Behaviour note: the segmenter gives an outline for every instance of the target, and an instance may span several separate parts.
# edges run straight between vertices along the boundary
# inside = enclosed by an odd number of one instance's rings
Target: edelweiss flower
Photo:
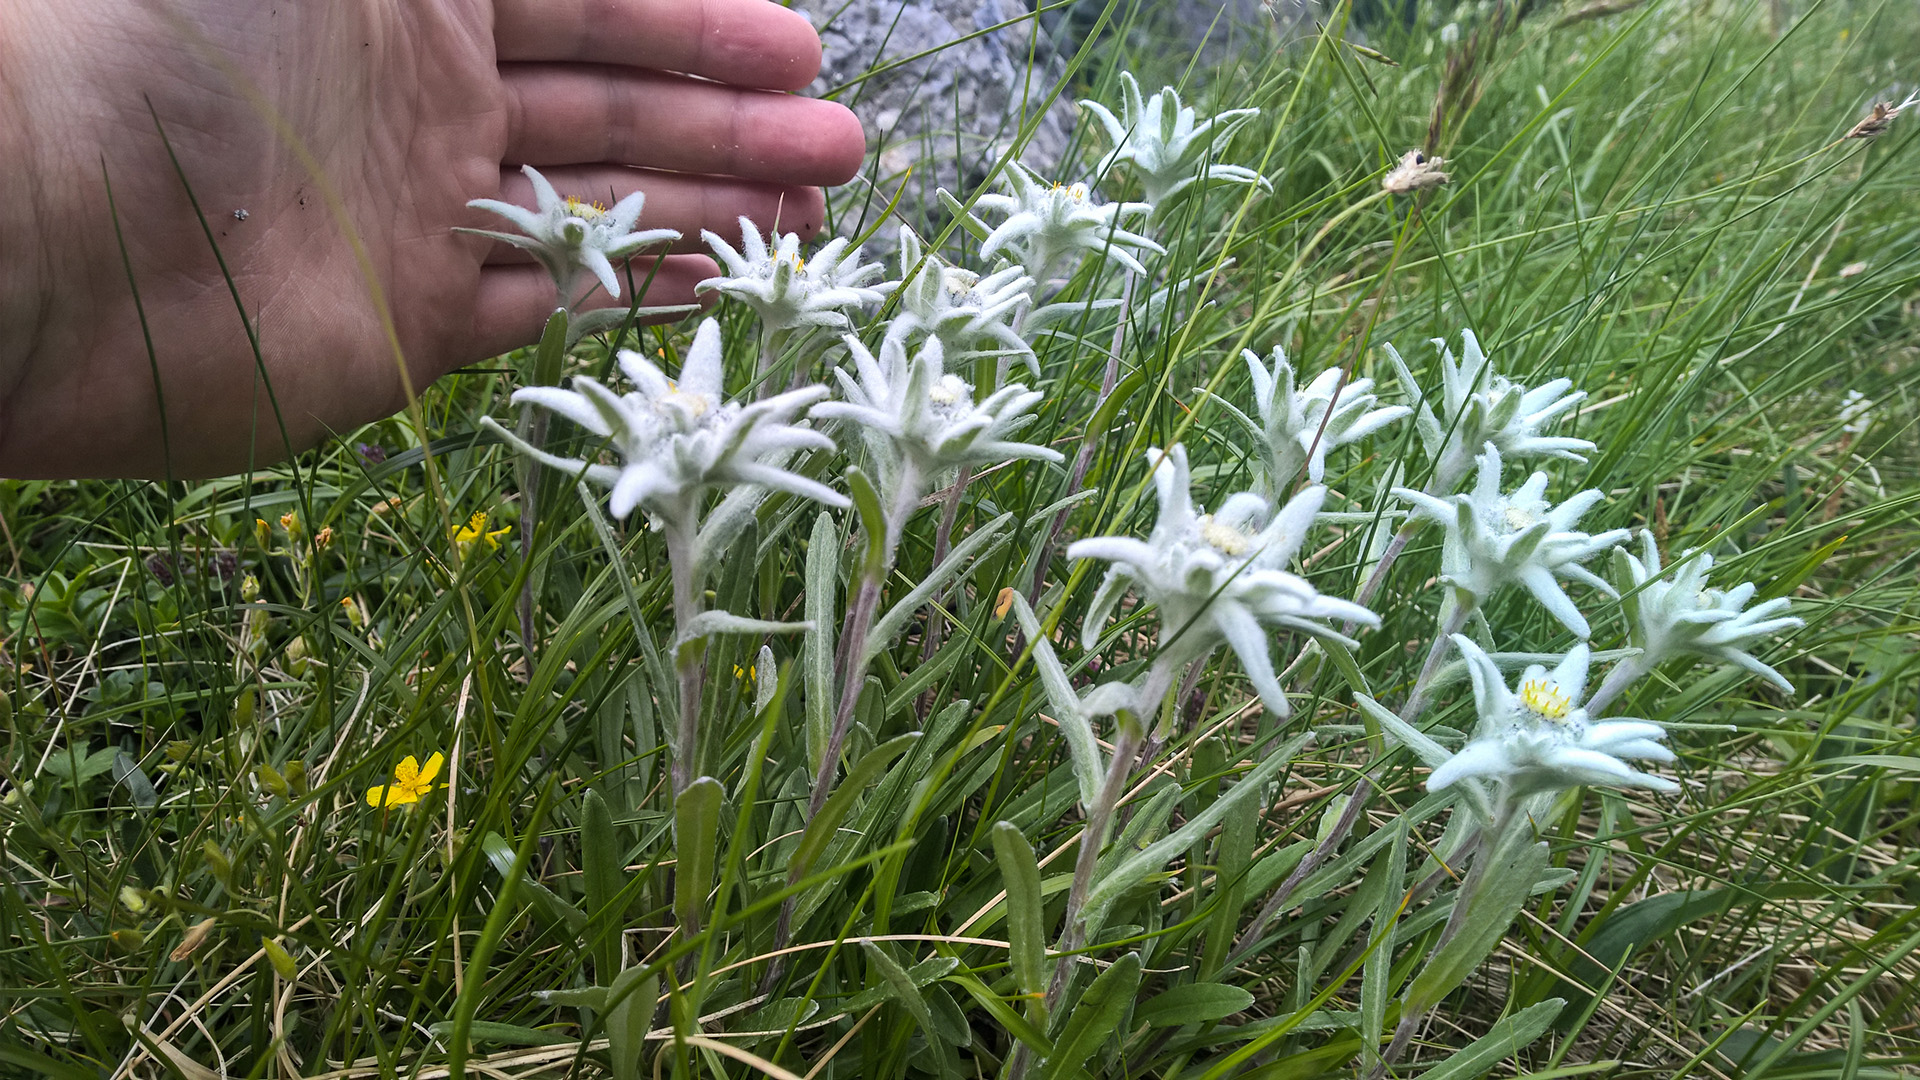
[[[1104,105],[1086,99],[1078,103],[1102,124],[1115,146],[1096,167],[1096,175],[1104,175],[1121,161],[1129,164],[1141,184],[1145,201],[1157,206],[1202,178],[1216,182],[1259,186],[1270,191],[1272,185],[1256,171],[1239,166],[1206,163],[1214,148],[1261,111],[1257,108],[1231,109],[1199,122],[1193,108],[1184,106],[1173,87],[1166,87],[1143,101],[1140,88],[1132,73],[1121,72],[1123,93],[1122,114],[1118,119]]]
[[[1472,777],[1498,783],[1504,802],[1536,793],[1584,785],[1641,788],[1668,793],[1679,791],[1677,783],[1633,769],[1621,759],[1675,760],[1675,755],[1661,743],[1666,734],[1660,726],[1643,720],[1621,719],[1591,722],[1582,706],[1589,667],[1589,650],[1585,644],[1576,645],[1551,672],[1536,664],[1526,669],[1516,690],[1509,690],[1493,661],[1472,639],[1456,634],[1453,639],[1468,663],[1479,719],[1473,739],[1430,773],[1427,787],[1435,792]]]
[[[1643,651],[1636,663],[1646,672],[1674,656],[1691,655],[1736,666],[1765,679],[1791,694],[1794,686],[1775,669],[1752,656],[1747,650],[1775,632],[1804,626],[1802,618],[1784,615],[1792,601],[1782,596],[1745,609],[1757,590],[1751,581],[1727,590],[1706,587],[1706,578],[1714,563],[1711,554],[1688,552],[1670,577],[1663,577],[1659,552],[1651,531],[1641,531],[1643,555],[1638,560],[1625,548],[1615,549],[1614,560],[1630,590],[1623,598],[1630,643]]]
[[[1019,265],[985,276],[951,265],[934,253],[926,252],[915,232],[903,226],[900,236],[900,270],[904,281],[899,288],[899,313],[888,326],[887,338],[904,340],[913,332],[927,333],[939,341],[952,362],[989,352],[1022,357],[1037,378],[1039,372],[1032,348],[1011,325],[1032,301],[1031,290],[1035,282]]]
[[[1029,409],[1043,397],[1020,384],[1006,385],[976,405],[973,387],[956,375],[943,373],[942,345],[932,337],[909,360],[904,343],[888,336],[877,359],[854,335],[847,335],[845,343],[854,361],[858,378],[836,369],[846,400],[824,402],[813,407],[811,416],[858,423],[912,461],[923,476],[961,464],[1031,459],[1060,462],[1063,455],[1051,449],[1007,438],[1036,419]]]
[[[1480,457],[1478,479],[1471,494],[1456,494],[1443,499],[1399,486],[1392,493],[1413,505],[1413,513],[1446,528],[1442,557],[1443,580],[1453,589],[1448,601],[1471,608],[1484,604],[1495,592],[1509,584],[1521,584],[1568,629],[1584,640],[1591,628],[1555,579],[1564,577],[1582,581],[1612,596],[1617,595],[1605,581],[1578,564],[1628,539],[1628,529],[1615,529],[1595,536],[1574,530],[1579,519],[1604,496],[1599,490],[1586,490],[1553,507],[1543,496],[1548,480],[1545,472],[1535,472],[1523,486],[1508,496],[1501,493],[1501,456],[1491,442]]]
[[[1091,251],[1145,276],[1146,269],[1127,248],[1163,253],[1165,249],[1150,239],[1119,227],[1126,219],[1148,215],[1153,208],[1147,203],[1094,203],[1087,184],[1048,185],[1017,162],[1010,162],[1003,175],[1010,194],[987,194],[976,200],[981,208],[1003,212],[1009,216],[983,240],[980,255],[984,260],[1003,248],[1014,247],[1022,254],[1021,264],[1043,280],[1059,257],[1075,250]]]
[[[1442,339],[1432,339],[1441,351],[1441,412],[1436,415],[1428,395],[1422,394],[1402,358],[1390,344],[1384,347],[1404,387],[1420,397],[1416,424],[1438,482],[1429,491],[1449,491],[1466,472],[1480,446],[1490,443],[1512,458],[1546,457],[1585,462],[1578,454],[1595,450],[1594,443],[1577,438],[1540,436],[1539,427],[1574,408],[1587,396],[1579,390],[1568,394],[1572,380],[1559,377],[1531,390],[1496,373],[1471,330],[1463,330],[1463,354],[1459,362]]]
[[[543,463],[612,489],[610,511],[620,519],[639,506],[666,523],[684,526],[694,520],[698,496],[710,487],[750,484],[786,491],[836,507],[848,506],[848,499],[819,483],[788,471],[771,461],[799,449],[833,449],[825,434],[792,425],[799,412],[827,395],[825,386],[809,386],[744,405],[723,400],[721,340],[718,323],[709,318],[699,326],[677,382],[669,379],[639,352],[622,351],[619,364],[637,389],[620,396],[590,377],[574,376],[572,390],[541,386],[515,391],[511,401],[542,406],[609,440],[624,464],[618,467],[558,457],[531,447],[487,417],[481,422],[506,442]]]
[[[1318,484],[1324,477],[1326,455],[1332,448],[1359,440],[1413,412],[1406,406],[1377,407],[1371,379],[1360,379],[1341,385],[1344,372],[1338,367],[1323,371],[1305,388],[1296,388],[1294,372],[1282,347],[1273,348],[1271,373],[1263,366],[1260,357],[1251,350],[1242,350],[1254,385],[1259,424],[1232,406],[1227,407],[1264,444],[1267,491],[1275,496],[1305,464],[1309,481]]]
[[[806,326],[845,328],[850,323],[843,309],[880,302],[885,290],[869,285],[884,271],[880,264],[860,264],[861,248],[849,248],[849,240],[839,237],[825,245],[810,259],[802,259],[798,234],[782,234],[770,250],[753,221],[741,216],[742,247],[737,251],[713,232],[703,230],[702,235],[728,273],[696,284],[696,292],[717,291],[750,305],[770,332]]]
[[[580,270],[591,272],[611,298],[619,298],[621,289],[612,263],[629,258],[648,245],[680,239],[680,232],[670,229],[632,230],[642,212],[645,195],[637,191],[618,201],[611,209],[560,196],[540,172],[528,164],[521,168],[534,187],[537,208],[533,211],[494,199],[474,199],[466,205],[504,216],[525,235],[474,229],[459,230],[505,242],[529,252],[546,268],[554,280],[563,306],[569,306],[578,299],[573,295]]]
[[[1113,563],[1090,605],[1083,632],[1089,647],[1098,639],[1108,614],[1130,586],[1159,608],[1163,649],[1175,649],[1182,658],[1199,657],[1224,640],[1236,653],[1264,704],[1280,716],[1290,709],[1273,671],[1267,629],[1287,629],[1351,644],[1347,638],[1313,620],[1340,619],[1378,626],[1378,617],[1361,605],[1321,595],[1311,583],[1284,570],[1298,550],[1327,492],[1321,485],[1306,488],[1269,519],[1268,501],[1252,493],[1233,494],[1214,515],[1199,514],[1191,503],[1189,461],[1182,445],[1147,453],[1160,509],[1156,525],[1146,541],[1125,537],[1094,537],[1070,545],[1069,558],[1100,558]]]

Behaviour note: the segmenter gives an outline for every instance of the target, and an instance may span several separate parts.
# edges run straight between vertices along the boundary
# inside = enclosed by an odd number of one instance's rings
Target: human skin
[[[608,204],[637,189],[648,195],[639,228],[676,228],[686,238],[660,264],[646,304],[685,304],[716,265],[697,251],[702,227],[729,236],[739,216],[807,235],[823,221],[822,185],[849,180],[865,152],[859,122],[841,105],[788,95],[816,76],[820,43],[804,17],[763,0],[8,0],[0,6],[0,477],[206,477],[266,463],[399,409],[440,375],[534,340],[556,300],[546,272],[509,247],[453,230],[503,224],[465,203],[484,196],[533,205],[518,165],[534,164],[565,194]],[[257,334],[260,362],[180,173],[184,173]],[[634,260],[634,281],[644,281],[652,261]]]

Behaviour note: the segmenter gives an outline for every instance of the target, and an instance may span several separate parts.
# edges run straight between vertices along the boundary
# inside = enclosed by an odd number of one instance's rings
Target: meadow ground
[[[480,426],[538,364],[533,350],[442,381],[418,408],[277,467],[201,483],[0,483],[0,724],[0,1072],[57,1076],[1114,1076],[1856,1076],[1909,1075],[1920,1061],[1920,757],[1914,733],[1920,683],[1920,110],[1846,137],[1920,78],[1920,22],[1910,4],[1657,1],[1473,9],[1374,30],[1366,48],[1314,35],[1212,69],[1173,67],[1139,10],[1097,9],[1071,75],[1077,95],[1119,106],[1122,71],[1181,86],[1198,110],[1261,109],[1212,153],[1271,184],[1196,184],[1140,225],[1163,246],[1136,274],[1094,254],[1049,300],[1068,305],[1034,342],[1038,419],[1018,435],[1064,456],[941,476],[901,510],[866,667],[840,656],[891,519],[876,500],[842,510],[777,492],[707,547],[706,582],[678,602],[766,621],[815,620],[810,634],[732,633],[677,647],[673,533],[608,518],[603,494],[546,470],[530,515],[517,456]],[[1464,665],[1420,673],[1443,611],[1442,526],[1411,532],[1351,650],[1267,632],[1292,716],[1261,705],[1258,668],[1224,645],[1110,724],[1041,677],[1054,654],[1075,685],[1154,675],[1194,629],[1132,599],[1081,638],[1104,563],[1064,555],[1072,539],[1149,535],[1158,505],[1144,450],[1183,444],[1204,506],[1260,483],[1245,349],[1372,380],[1382,408],[1433,392],[1467,328],[1520,384],[1565,377],[1587,396],[1549,427],[1595,446],[1579,460],[1541,459],[1552,499],[1599,491],[1579,529],[1644,531],[1669,565],[1708,549],[1713,585],[1787,599],[1804,623],[1747,645],[1793,692],[1739,667],[1680,656],[1630,686],[1612,711],[1663,723],[1675,763],[1640,762],[1677,792],[1575,786],[1529,804],[1549,860],[1474,839],[1499,832],[1425,777],[1478,723]],[[1408,488],[1430,483],[1436,462],[1407,418],[1328,454],[1326,512],[1291,566],[1328,598],[1360,595]],[[1488,594],[1466,629],[1510,676],[1576,646],[1566,620],[1518,587]],[[1636,590],[1617,555],[1587,564],[1622,594],[1571,584],[1599,668],[1631,663]],[[771,342],[777,378],[811,347],[731,301],[718,308],[729,389],[744,385]],[[693,350],[692,323],[587,336],[560,371],[614,380],[614,351],[634,347],[674,373]],[[873,446],[788,463],[839,492],[901,482]],[[1057,180],[1136,198],[1136,173],[1092,174],[1111,138],[1087,122]],[[1394,736],[1356,695],[1400,706],[1417,683],[1432,691],[1421,739]],[[842,696],[851,708],[839,787],[808,806]],[[1417,146],[1448,182],[1390,193],[1382,181]],[[1104,859],[1073,872],[1090,816],[1114,831]],[[1007,589],[1035,599],[1050,651],[1021,631]],[[984,271],[977,241],[956,225],[937,250]],[[549,449],[593,455],[602,440],[556,422]],[[900,299],[854,321],[876,349]],[[682,685],[695,688],[696,740],[678,734]],[[1103,753],[1127,759],[1102,817]],[[1570,704],[1533,685],[1522,700],[1558,719]],[[1002,377],[988,354],[961,368],[982,387]],[[1229,557],[1248,534],[1195,533]]]

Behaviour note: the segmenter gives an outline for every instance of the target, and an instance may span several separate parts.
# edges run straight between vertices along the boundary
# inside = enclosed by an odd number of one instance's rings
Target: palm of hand
[[[841,162],[801,153],[794,178],[808,184],[846,170],[849,124],[833,106],[646,72],[577,63],[619,43],[567,37],[568,4],[550,2],[531,14],[486,0],[276,5],[202,0],[189,16],[149,11],[140,44],[128,41],[125,13],[101,11],[94,26],[66,15],[81,94],[28,103],[34,133],[56,132],[63,186],[41,182],[37,235],[58,257],[41,272],[40,293],[57,301],[40,318],[38,348],[16,374],[0,413],[0,464],[12,473],[191,475],[244,467],[393,411],[439,374],[529,340],[555,301],[544,272],[453,228],[480,223],[465,202],[484,196],[528,202],[517,176],[502,180],[502,160],[538,163],[569,193],[606,200],[638,187],[651,196],[643,223],[691,232],[734,213],[817,215],[818,193],[775,185],[635,171],[645,165],[770,179],[795,162],[792,149],[731,131],[703,156],[639,138],[663,125],[646,111],[647,95],[689,94],[735,120],[777,110],[825,129]],[[648,303],[681,303],[712,264],[695,255],[663,262]],[[667,0],[653,20],[710,26],[717,8],[749,0]],[[256,331],[265,379],[227,283],[181,182],[184,175]],[[690,70],[738,63],[708,36],[692,43]],[[100,175],[104,165],[127,252],[123,261]],[[145,342],[150,339],[164,405],[164,431]],[[100,426],[102,437],[75,444],[76,425]],[[58,300],[75,295],[91,310],[64,312]],[[500,64],[495,35],[521,61]],[[618,91],[636,104],[608,106]]]

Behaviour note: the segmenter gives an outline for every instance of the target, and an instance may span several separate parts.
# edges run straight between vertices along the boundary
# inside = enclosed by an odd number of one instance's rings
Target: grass
[[[1056,937],[1082,820],[1069,758],[1024,640],[994,609],[1001,588],[1032,581],[1068,470],[1012,467],[974,478],[959,509],[959,536],[1011,512],[1011,533],[877,659],[845,760],[874,762],[796,885],[788,877],[807,827],[809,694],[796,638],[773,638],[774,671],[746,638],[715,638],[708,657],[701,770],[720,781],[722,802],[678,829],[665,790],[673,716],[666,555],[638,518],[605,533],[566,483],[546,483],[531,565],[512,542],[458,558],[440,523],[482,512],[518,525],[513,459],[476,433],[481,415],[505,416],[510,375],[446,379],[425,398],[426,431],[391,420],[253,476],[190,484],[3,483],[6,749],[0,756],[0,1068],[56,1076],[806,1075],[994,1075],[1039,1046],[1099,1077],[1350,1076],[1363,1066],[1365,1018],[1418,970],[1452,902],[1450,886],[1411,899],[1451,818],[1406,755],[1383,756],[1352,708],[1354,681],[1395,702],[1413,680],[1439,604],[1437,538],[1421,534],[1390,574],[1351,674],[1309,657],[1291,675],[1295,717],[1266,715],[1230,654],[1218,653],[1179,703],[1176,733],[1135,771],[1108,866],[1223,799],[1279,742],[1317,730],[1264,799],[1247,800],[1116,903],[1049,1026],[1036,1014],[1021,944]],[[1920,693],[1920,211],[1911,116],[1874,141],[1841,140],[1920,46],[1920,23],[1901,5],[1827,1],[1776,25],[1766,4],[1653,2],[1561,25],[1574,9],[1540,6],[1504,35],[1464,10],[1454,47],[1426,20],[1372,39],[1398,67],[1320,37],[1189,76],[1201,108],[1262,107],[1225,156],[1275,180],[1271,196],[1220,187],[1176,205],[1158,226],[1171,301],[1130,307],[1112,422],[1091,430],[1090,487],[1061,537],[1146,533],[1154,516],[1140,451],[1184,441],[1207,506],[1248,483],[1248,448],[1200,388],[1246,403],[1239,350],[1284,344],[1302,371],[1347,364],[1403,400],[1378,344],[1394,342],[1428,386],[1438,378],[1432,339],[1475,330],[1503,370],[1530,382],[1564,373],[1591,396],[1566,430],[1600,446],[1586,465],[1552,464],[1553,492],[1606,491],[1586,526],[1650,528],[1668,553],[1710,544],[1717,578],[1792,597],[1807,626],[1763,655],[1796,684],[1792,697],[1730,669],[1669,665],[1621,704],[1671,727],[1680,796],[1576,791],[1540,823],[1565,881],[1529,899],[1494,953],[1434,1014],[1398,1071],[1671,1077],[1904,1076],[1920,1063],[1915,699]],[[802,618],[810,556],[852,589],[856,516],[774,498],[709,584],[717,607],[769,619]],[[1078,450],[1116,339],[1111,315],[1094,311],[1040,348],[1046,398],[1031,437]],[[1378,790],[1347,841],[1229,969],[1219,961],[1377,763]],[[1332,507],[1378,510],[1395,461],[1421,480],[1405,424],[1331,459]],[[1359,522],[1316,532],[1304,565],[1324,593],[1355,595],[1371,528]],[[1512,594],[1486,613],[1495,648],[1556,653],[1574,640],[1528,598]],[[1093,569],[1054,551],[1042,605],[1071,664]],[[1452,182],[1420,197],[1376,198],[1381,171],[1433,132]],[[367,806],[402,757],[440,751],[445,786],[412,807]],[[1113,102],[1118,70],[1183,77],[1124,32],[1078,90]],[[1128,608],[1099,651],[1107,672],[1139,670],[1158,623]],[[887,592],[902,595],[931,568],[937,512],[911,521]],[[1583,591],[1596,651],[1624,644],[1619,603]],[[735,381],[752,371],[756,325],[723,311]],[[537,588],[539,640],[523,650],[514,605],[525,581]],[[1471,696],[1452,682],[1428,721],[1470,727]],[[627,338],[676,367],[687,326]],[[566,370],[603,373],[610,343],[590,338]],[[1030,877],[995,826],[1005,820],[1040,859]],[[791,946],[772,964],[778,912],[792,897]],[[674,934],[675,904],[705,912],[701,935]],[[446,505],[428,495],[419,463],[432,449]],[[1850,390],[1875,402],[1863,430],[1843,410]],[[1089,270],[1064,295],[1117,294]]]

